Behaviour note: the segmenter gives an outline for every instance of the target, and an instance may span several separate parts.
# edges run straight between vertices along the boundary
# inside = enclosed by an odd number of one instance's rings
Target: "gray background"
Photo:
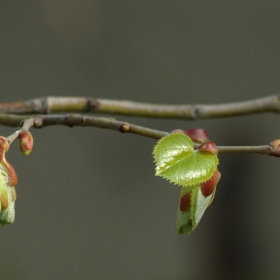
[[[177,236],[175,222],[179,189],[154,175],[154,164],[151,154],[155,140],[94,128],[53,127],[33,131],[35,142],[33,153],[28,157],[22,156],[15,142],[7,155],[19,175],[15,224],[0,228],[1,246],[0,279],[41,279],[145,279],[149,280],[220,279],[279,279],[280,235],[280,188],[279,159],[257,155],[220,155],[220,170],[222,174],[214,202],[208,210],[195,232],[190,235]],[[65,96],[84,96],[170,104],[195,103],[216,103],[246,100],[278,93],[280,86],[280,32],[280,1],[182,1],[50,0],[32,1],[0,1],[0,84],[1,102],[15,101],[50,95]],[[279,116],[273,113],[253,116],[191,122],[117,116],[118,119],[166,131],[178,128],[204,127],[218,145],[253,145],[266,144],[280,137]],[[1,135],[8,135],[15,130],[1,126]]]

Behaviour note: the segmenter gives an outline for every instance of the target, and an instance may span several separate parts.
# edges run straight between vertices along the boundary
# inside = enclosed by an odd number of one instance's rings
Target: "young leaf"
[[[0,164],[0,224],[4,225],[5,224],[10,224],[14,222],[15,214],[15,191],[13,186],[11,186],[9,177],[7,172],[2,164]]]
[[[9,143],[5,137],[0,136],[0,224],[4,225],[6,224],[10,224],[14,222],[15,214],[15,206],[16,194],[14,186],[16,185],[17,181],[17,176],[15,171],[11,164],[6,160],[5,155],[6,152],[9,148]]]
[[[194,150],[193,143],[189,137],[180,133],[174,133],[176,134],[171,134],[160,139],[155,147],[153,152],[156,165],[156,176],[160,176],[176,184],[184,186],[193,186],[199,183],[204,182],[210,178],[216,169],[218,162],[217,155],[206,150],[201,151],[199,150]]]
[[[213,175],[206,183],[206,184],[212,191],[210,195],[205,196],[204,189],[205,191],[205,183],[197,184],[190,191],[187,187],[182,187],[181,190],[179,204],[177,212],[177,230],[180,235],[186,232],[190,233],[194,230],[201,219],[206,209],[212,202],[214,198],[217,184],[220,178],[220,173],[217,168]]]

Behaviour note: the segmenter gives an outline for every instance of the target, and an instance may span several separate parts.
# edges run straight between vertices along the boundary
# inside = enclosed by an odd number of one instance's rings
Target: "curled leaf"
[[[181,234],[188,232],[189,234],[195,229],[202,217],[206,209],[212,202],[214,198],[217,184],[220,178],[220,173],[217,168],[213,175],[207,182],[198,184],[190,190],[185,187],[181,187],[181,191],[180,195],[179,204],[177,212],[177,221],[176,219],[178,233]],[[205,190],[208,191],[207,195],[205,195]],[[208,193],[211,189],[211,194]]]

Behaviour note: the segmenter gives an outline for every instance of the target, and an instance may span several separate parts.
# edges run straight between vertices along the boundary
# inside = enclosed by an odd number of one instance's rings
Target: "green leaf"
[[[176,184],[184,186],[192,186],[208,180],[212,175],[217,167],[218,161],[217,155],[211,152],[194,150],[193,143],[189,137],[183,134],[175,133],[176,134],[171,134],[160,139],[154,149],[153,153],[156,164],[156,176],[160,176]]]
[[[189,192],[188,188],[184,187],[181,188],[181,192],[180,197],[179,204],[177,212],[177,230],[179,234],[184,234],[182,233],[188,232],[189,234],[195,229],[202,217],[206,209],[211,203],[214,197],[215,193],[215,192],[211,195],[207,197],[204,197],[201,191],[200,186],[198,183],[190,192],[191,192],[190,196],[191,196],[190,208],[186,211],[181,211],[180,206],[181,199],[185,194]]]
[[[0,164],[0,224],[4,225],[7,224],[11,224],[14,222],[15,216],[15,206],[14,187],[11,185],[8,174],[6,170],[3,166],[4,165]],[[2,198],[6,195],[7,195],[8,201],[8,207],[7,209],[3,209],[1,202]]]

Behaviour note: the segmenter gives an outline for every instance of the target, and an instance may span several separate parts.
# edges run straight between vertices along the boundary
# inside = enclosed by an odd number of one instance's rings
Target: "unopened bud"
[[[200,187],[201,189],[201,191],[205,198],[212,194],[215,190],[216,186],[218,183],[220,179],[221,175],[218,169],[216,169],[213,174],[211,178],[205,182],[202,183]]]
[[[218,150],[217,147],[213,141],[209,140],[208,141],[200,145],[198,148],[199,151],[203,151],[210,152],[217,155],[218,154]]]
[[[208,134],[206,130],[201,128],[194,128],[192,129],[186,130],[178,129],[171,131],[172,134],[177,133],[185,134],[186,135],[194,142],[200,144],[206,142],[208,138]]]
[[[208,138],[208,134],[206,130],[201,128],[195,128],[187,130],[186,131],[185,129],[184,134],[190,137],[193,142],[198,143],[204,143]]]
[[[20,133],[20,148],[21,152],[25,155],[29,155],[31,153],[33,146],[33,139],[32,135],[29,131],[25,131],[25,130]]]

